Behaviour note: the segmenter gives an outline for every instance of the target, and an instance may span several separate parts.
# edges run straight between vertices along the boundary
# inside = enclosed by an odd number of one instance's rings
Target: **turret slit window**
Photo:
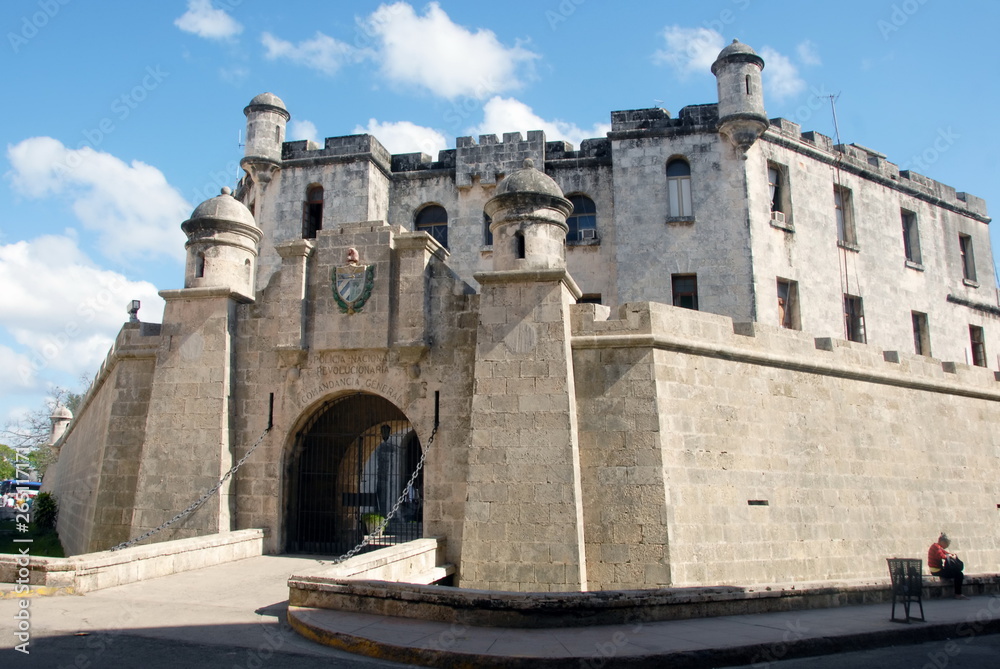
[[[448,248],[448,215],[445,209],[439,205],[429,205],[422,208],[417,214],[415,220],[415,229],[429,234],[446,249]]]
[[[862,297],[844,294],[844,302],[845,324],[846,336],[848,340],[861,343],[866,343],[866,336]]]
[[[275,143],[280,143],[281,141],[280,126],[276,125],[275,128]]]
[[[205,257],[204,253],[198,252],[195,258],[195,278],[203,278],[205,274]]]
[[[491,228],[492,221],[491,217],[484,212],[483,217],[484,241],[484,246],[493,246],[493,235]]]
[[[784,279],[778,278],[777,283],[778,323],[782,328],[800,330],[801,326],[799,315],[798,294],[798,289],[797,282]]]
[[[745,75],[745,81],[746,93],[748,96],[752,94],[751,89],[751,78],[749,75]]]
[[[573,195],[568,197],[574,207],[572,214],[567,219],[568,228],[566,242],[583,242],[597,239],[596,228],[596,205],[587,195]]]
[[[767,163],[770,204],[770,220],[775,226],[787,228],[791,225],[789,191],[787,181],[787,167],[774,163]]]
[[[928,318],[926,313],[912,311],[911,313],[914,341],[914,347],[916,355],[931,356],[929,334]]]
[[[852,197],[850,189],[837,185],[834,188],[834,200],[838,243],[844,246],[855,248],[857,243],[852,205]]]
[[[963,274],[963,279],[970,282],[976,282],[976,272],[972,240],[971,236],[964,234],[959,234],[959,246],[960,250]]]
[[[524,259],[526,256],[526,241],[523,232],[518,231],[514,234],[515,250],[515,259]]]
[[[685,160],[679,159],[669,161],[666,167],[668,206],[669,219],[693,219],[693,213],[691,191],[691,171],[690,166]]]
[[[674,274],[671,276],[672,288],[672,302],[674,306],[695,310],[698,310],[697,281],[697,276],[694,274]]]
[[[916,214],[906,210],[901,210],[901,216],[905,258],[908,262],[920,265],[921,261],[920,245],[917,224]]]
[[[324,195],[322,186],[316,185],[308,187],[306,201],[303,206],[303,216],[302,237],[305,239],[314,239],[318,231],[322,229],[323,207],[323,199]]]
[[[988,367],[986,357],[984,329],[979,326],[969,325],[972,362],[973,366]]]

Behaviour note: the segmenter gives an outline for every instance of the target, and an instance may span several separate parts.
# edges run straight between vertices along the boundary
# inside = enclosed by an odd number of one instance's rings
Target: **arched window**
[[[568,242],[573,242],[597,239],[596,230],[596,207],[594,202],[588,197],[584,195],[573,195],[568,197],[574,207],[572,214],[566,219],[569,227],[566,238]]]
[[[484,212],[483,216],[484,238],[483,236],[485,246],[493,246],[493,234],[490,228],[492,221],[491,217]]]
[[[428,233],[445,248],[448,249],[448,216],[446,210],[442,207],[438,205],[430,205],[421,209],[417,214],[415,220],[415,229],[418,231],[423,231]]]
[[[666,167],[668,198],[668,210],[670,218],[693,218],[693,211],[691,197],[691,173],[689,164],[685,160],[679,159],[669,161]]]
[[[319,185],[312,185],[307,190],[307,194],[306,201],[303,208],[303,228],[302,237],[305,239],[311,239],[315,238],[318,231],[322,229],[323,207],[323,188]]]

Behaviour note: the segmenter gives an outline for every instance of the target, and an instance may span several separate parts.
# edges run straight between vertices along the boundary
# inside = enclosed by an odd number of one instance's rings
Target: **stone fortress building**
[[[575,147],[536,132],[466,137],[438,155],[392,155],[369,134],[285,143],[289,111],[273,93],[258,95],[247,107],[246,176],[235,191],[204,201],[182,225],[188,237],[184,288],[166,291],[163,324],[126,323],[66,435],[44,484],[61,502],[59,533],[69,554],[103,550],[156,527],[198,498],[261,442],[217,494],[153,541],[245,528],[265,528],[268,551],[339,554],[353,546],[402,494],[422,455],[427,459],[379,541],[444,536],[459,586],[524,591],[591,590],[856,578],[883,574],[887,555],[918,554],[946,527],[969,565],[988,571],[1000,563],[1000,386],[996,370],[1000,324],[984,201],[892,164],[883,154],[766,117],[761,84],[762,58],[736,41],[715,62],[719,102],[685,107],[674,117],[661,108],[612,112],[612,131]]]

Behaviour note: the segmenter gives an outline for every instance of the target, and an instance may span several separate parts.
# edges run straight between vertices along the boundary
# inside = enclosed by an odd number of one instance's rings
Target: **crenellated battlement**
[[[915,171],[907,169],[901,170],[898,165],[888,160],[886,155],[875,150],[856,143],[846,144],[835,144],[832,138],[816,131],[802,131],[799,124],[784,118],[770,119],[771,126],[763,138],[787,145],[796,150],[804,150],[835,164],[872,179],[892,182],[919,195],[946,203],[985,222],[989,220],[985,201],[977,196],[958,191],[953,187],[929,178]]]
[[[730,317],[679,308],[655,302],[622,304],[614,319],[608,306],[577,304],[572,311],[573,349],[634,348],[663,349],[764,366],[983,399],[1000,402],[1000,373],[983,368],[899,351],[883,351],[868,345],[830,337],[816,337],[804,332],[749,322],[734,322]]]

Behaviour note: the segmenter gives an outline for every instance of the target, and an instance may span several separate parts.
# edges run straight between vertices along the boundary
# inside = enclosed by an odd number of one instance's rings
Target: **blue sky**
[[[0,422],[41,404],[53,384],[80,390],[80,375],[94,373],[124,320],[127,300],[141,299],[140,319],[156,322],[163,313],[157,290],[182,287],[184,238],[179,226],[196,204],[237,180],[244,106],[259,92],[270,91],[283,98],[292,115],[288,140],[372,132],[394,153],[454,148],[456,135],[545,129],[548,138],[578,141],[607,132],[611,111],[661,106],[675,114],[685,105],[716,101],[715,82],[708,68],[721,46],[738,37],[764,56],[765,103],[769,115],[793,119],[806,129],[834,135],[828,95],[836,95],[840,138],[884,152],[891,161],[988,200],[992,212],[1000,205],[1000,141],[993,118],[1000,104],[994,34],[1000,18],[1000,4],[992,1],[877,0],[812,3],[760,0],[612,2],[605,0],[511,0],[501,3],[334,3],[251,0],[165,0],[158,2],[59,0],[6,1],[0,5],[0,82],[7,95],[0,128]],[[993,245],[1000,248],[1000,234],[993,225]]]

